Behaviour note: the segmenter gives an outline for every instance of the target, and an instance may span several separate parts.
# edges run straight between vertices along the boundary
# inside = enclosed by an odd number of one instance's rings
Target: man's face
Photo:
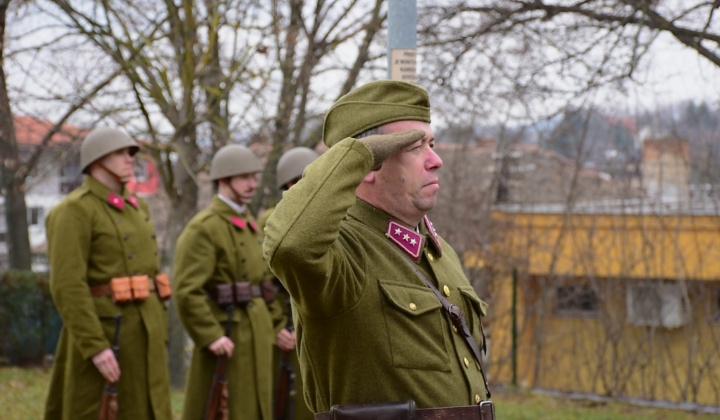
[[[244,205],[250,204],[253,195],[257,186],[257,172],[253,172],[251,173],[238,175],[231,177],[229,183],[235,196],[234,201],[241,205],[246,204]]]
[[[386,134],[414,129],[422,130],[427,134],[423,139],[403,149],[386,160],[379,171],[375,175],[378,188],[376,192],[382,201],[384,209],[389,213],[406,221],[413,221],[418,220],[434,207],[439,187],[437,172],[443,163],[439,156],[434,152],[434,135],[429,123],[418,121],[399,121],[383,125],[382,132]]]
[[[130,148],[124,148],[113,152],[112,152],[102,158],[102,164],[125,182],[129,180],[134,176],[133,157],[130,153]]]

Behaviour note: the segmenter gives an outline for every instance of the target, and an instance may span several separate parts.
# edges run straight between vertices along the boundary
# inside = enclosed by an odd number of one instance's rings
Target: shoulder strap
[[[480,367],[481,375],[483,379],[486,390],[487,398],[490,399],[491,395],[482,362],[479,348],[474,338],[471,334],[468,327],[461,309],[457,306],[452,304],[445,299],[437,288],[404,254],[400,253],[402,256],[439,299],[444,309],[448,314],[453,325],[457,328],[458,332],[470,348]]]

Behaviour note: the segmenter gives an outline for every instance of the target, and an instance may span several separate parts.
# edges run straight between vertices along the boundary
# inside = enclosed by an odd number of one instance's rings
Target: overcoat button
[[[129,239],[129,235],[125,235],[124,238],[125,242],[126,241]]]
[[[409,306],[410,309],[414,311],[415,309],[416,311],[417,307],[415,303],[410,303]]]
[[[241,262],[245,263],[246,262],[246,258],[242,258],[241,261]]]
[[[242,275],[242,278],[247,278],[247,273],[246,273]]]
[[[469,367],[469,361],[465,356],[463,359],[464,365],[465,363],[466,368]]]
[[[446,284],[443,288],[443,291],[445,295],[449,297],[450,295],[450,290],[448,286]]]
[[[145,219],[147,221],[149,221],[149,216],[146,216]]]
[[[428,252],[428,258],[431,262],[434,261],[434,257],[432,253]]]
[[[132,259],[133,258],[133,254],[132,253],[128,255],[128,259]]]
[[[456,328],[453,324],[452,328],[455,333],[456,333],[458,332],[457,327]]]
[[[156,239],[156,235],[154,232],[152,235],[151,233],[151,238],[154,239]]]
[[[477,393],[475,396],[475,403],[478,404],[481,402],[481,399],[479,395]]]
[[[244,246],[244,242],[241,241],[240,244],[240,246]]]

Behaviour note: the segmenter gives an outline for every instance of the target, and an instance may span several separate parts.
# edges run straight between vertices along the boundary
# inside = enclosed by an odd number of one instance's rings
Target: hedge
[[[54,353],[62,323],[49,292],[49,277],[47,273],[40,273],[25,271],[8,271],[0,274],[0,360],[13,365],[24,365],[41,364],[47,355]]]

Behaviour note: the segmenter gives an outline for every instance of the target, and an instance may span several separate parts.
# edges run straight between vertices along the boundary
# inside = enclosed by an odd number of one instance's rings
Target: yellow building
[[[597,213],[575,214],[499,211],[492,213],[492,246],[481,258],[492,274],[491,296],[489,368],[492,382],[559,391],[588,393],[611,397],[691,403],[720,406],[720,215],[652,215],[626,209],[621,214]],[[468,266],[478,263],[471,256],[465,260]]]

